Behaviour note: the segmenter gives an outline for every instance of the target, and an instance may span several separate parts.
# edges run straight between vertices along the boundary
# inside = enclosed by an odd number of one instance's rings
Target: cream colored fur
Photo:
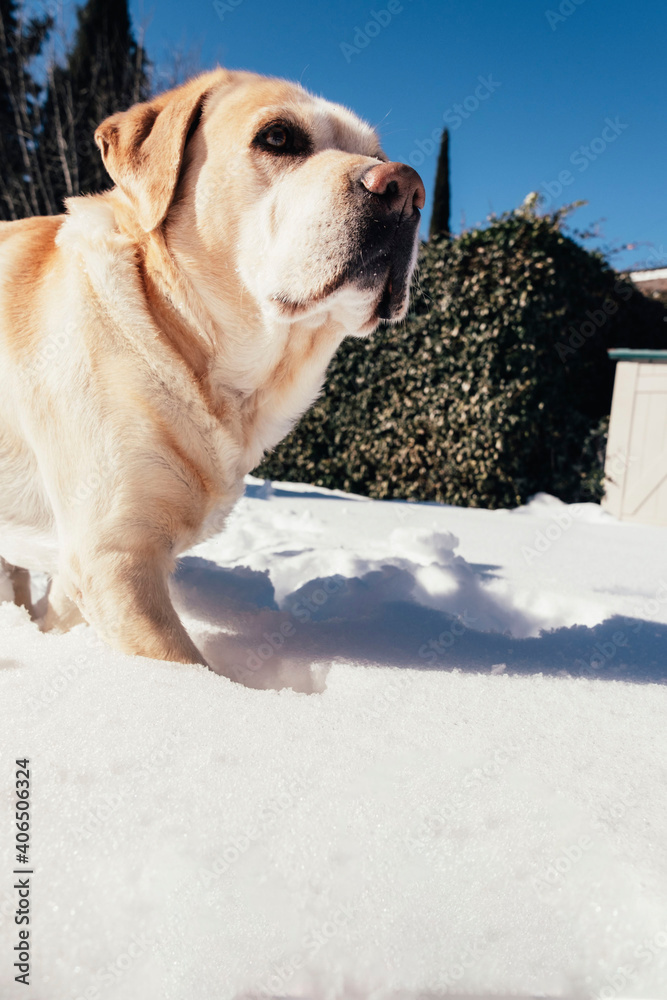
[[[0,554],[12,566],[47,572],[54,578],[43,627],[67,628],[86,618],[113,647],[129,653],[184,662],[205,662],[173,610],[167,581],[179,553],[220,528],[243,490],[243,478],[286,433],[319,393],[328,363],[344,336],[370,334],[381,287],[363,290],[350,283],[336,284],[358,223],[349,178],[385,159],[374,132],[349,112],[281,81],[218,70],[104,123],[95,135],[116,187],[105,194],[69,200],[66,216],[0,225]],[[300,122],[311,138],[313,151],[298,166],[256,153],[251,141],[262,122],[287,116]],[[26,604],[26,574],[12,570],[17,600]]]

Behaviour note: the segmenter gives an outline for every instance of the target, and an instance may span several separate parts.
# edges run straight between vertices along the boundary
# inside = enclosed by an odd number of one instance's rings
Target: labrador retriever
[[[285,81],[218,69],[104,121],[94,135],[115,188],[102,194],[68,199],[66,215],[0,224],[0,551],[13,583],[15,602],[30,606],[29,570],[49,573],[52,582],[41,627],[65,630],[85,619],[112,647],[130,654],[181,662],[205,663],[169,600],[168,580],[180,552],[218,531],[243,491],[243,478],[287,432],[320,392],[328,363],[345,335],[368,336],[380,322],[398,322],[406,312],[424,190],[419,174],[407,165],[388,161],[373,130],[349,111]]]

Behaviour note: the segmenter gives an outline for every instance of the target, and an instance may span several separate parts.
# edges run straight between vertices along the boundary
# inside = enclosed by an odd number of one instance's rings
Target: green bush
[[[403,326],[384,328],[368,340],[345,342],[332,363],[322,398],[257,470],[263,476],[348,490],[379,498],[405,498],[493,508],[517,505],[539,490],[552,493],[569,502],[601,497],[605,432],[604,419],[609,412],[615,368],[605,353],[610,346],[667,346],[664,307],[641,296],[597,254],[586,251],[562,231],[564,211],[541,216],[524,207],[456,238],[438,237],[423,246],[412,310]]]

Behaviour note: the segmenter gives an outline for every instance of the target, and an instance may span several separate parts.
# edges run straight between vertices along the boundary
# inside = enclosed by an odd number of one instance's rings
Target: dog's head
[[[263,315],[291,320],[340,311],[346,314],[350,333],[369,333],[381,320],[397,321],[406,313],[411,275],[415,264],[420,211],[424,203],[424,187],[416,171],[404,164],[388,162],[375,131],[346,109],[311,95],[299,86],[246,73],[218,70],[106,120],[95,133],[106,167],[145,233],[162,226],[183,260],[187,258],[210,293],[250,295]]]

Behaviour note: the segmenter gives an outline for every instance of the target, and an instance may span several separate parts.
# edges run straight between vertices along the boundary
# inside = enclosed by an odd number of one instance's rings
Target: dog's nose
[[[423,208],[425,201],[425,191],[423,183],[418,173],[411,167],[406,164],[397,162],[383,162],[368,169],[360,178],[362,185],[372,194],[381,199],[389,211],[413,214],[413,210]]]

